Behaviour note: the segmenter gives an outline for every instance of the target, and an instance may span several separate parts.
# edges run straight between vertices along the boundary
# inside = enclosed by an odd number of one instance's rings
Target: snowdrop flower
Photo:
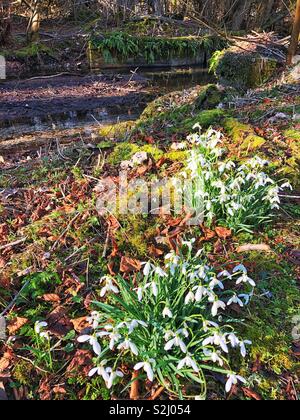
[[[219,328],[218,324],[212,321],[206,320],[204,320],[203,323],[203,328],[204,332],[207,332],[209,329],[209,327]]]
[[[173,346],[177,347],[181,347],[180,348],[183,353],[186,353],[187,351],[186,345],[180,337],[181,334],[187,337],[188,335],[187,331],[185,329],[181,329],[177,331],[175,332],[177,333],[170,332],[172,331],[167,332],[165,336],[165,340],[167,340],[171,337],[169,336],[173,336],[173,338],[167,342],[164,348],[167,351],[171,350]]]
[[[224,310],[226,309],[226,305],[223,301],[217,300],[215,301],[214,301],[211,312],[213,317],[217,316],[219,308],[220,309]]]
[[[244,357],[245,358],[247,354],[246,347],[246,345],[250,345],[253,343],[250,340],[247,340],[239,342],[241,353],[242,357]]]
[[[192,289],[196,291],[195,294],[195,295],[192,293],[196,302],[200,302],[204,296],[209,294],[208,290],[203,286],[201,284],[200,286],[196,286]]]
[[[103,378],[105,382],[107,382],[109,381],[109,377],[108,372],[107,372],[105,367],[106,361],[105,359],[104,361],[102,361],[100,365],[96,367],[91,369],[89,372],[88,376],[91,377],[97,374]]]
[[[168,276],[166,272],[161,268],[160,267],[156,267],[155,269],[155,273],[160,277],[166,277]]]
[[[87,317],[87,320],[90,325],[92,325],[92,328],[95,329],[98,327],[101,320],[99,312],[95,311],[93,311],[90,317]]]
[[[104,287],[101,289],[100,293],[100,297],[104,297],[106,293],[111,291],[112,292],[116,294],[120,293],[119,292],[119,289],[114,285],[112,280],[114,280],[109,276],[105,276],[101,278],[100,283],[104,283]]]
[[[246,268],[243,264],[241,264],[237,265],[233,270],[233,273],[238,273],[240,272],[247,273],[247,269]]]
[[[214,278],[214,279],[210,281],[209,286],[211,290],[215,290],[213,289],[217,286],[222,290],[224,290],[224,286],[222,282],[216,278]]]
[[[228,394],[231,390],[233,385],[236,385],[238,382],[239,381],[245,384],[246,382],[246,380],[242,377],[238,375],[232,374],[228,374],[228,378],[225,389]]]
[[[130,335],[136,327],[137,328],[140,325],[144,327],[147,327],[147,323],[144,323],[146,322],[139,320],[135,320],[134,318],[134,320],[123,322],[117,325],[117,328],[121,328],[125,326],[128,328],[128,331]]]
[[[138,292],[137,293],[137,294],[139,302],[141,302],[143,297],[143,291],[144,291],[142,287],[138,287],[138,288],[133,289]]]
[[[292,192],[293,188],[291,184],[289,183],[291,182],[285,182],[287,183],[282,184],[280,188],[284,190],[285,189],[290,189]]]
[[[209,345],[215,345],[221,347],[224,352],[227,353],[229,352],[226,340],[226,337],[227,336],[216,333],[214,333],[214,335],[207,338],[203,341],[202,345],[205,347]]]
[[[110,368],[106,368],[106,373],[109,374],[109,378],[107,382],[106,383],[108,389],[110,389],[113,385],[115,379],[119,377],[122,378],[124,376],[122,372],[119,370],[114,371]]]
[[[229,335],[228,333],[228,340],[229,340],[232,347],[232,348],[236,348],[240,343],[239,339],[237,337],[234,333],[230,333]]]
[[[195,296],[193,292],[191,291],[186,295],[185,300],[184,302],[186,306],[188,304],[191,302],[194,302],[195,298]]]
[[[237,304],[241,307],[245,306],[244,305],[243,301],[235,294],[228,300],[227,305],[228,306],[229,306],[233,304]]]
[[[233,278],[232,277],[232,276],[227,270],[223,270],[223,271],[219,273],[217,277],[219,278],[224,277],[228,278],[229,279]]]
[[[147,362],[141,362],[137,363],[134,367],[134,370],[140,370],[142,367],[145,372],[146,372],[148,380],[151,382],[153,382],[154,378],[154,373],[150,363],[154,364],[155,363],[154,359],[149,359],[149,361]]]
[[[188,354],[186,357],[179,361],[177,368],[178,370],[182,369],[184,366],[191,367],[194,371],[195,372],[199,372],[199,369],[196,363],[192,358],[191,355]]]
[[[244,299],[245,303],[245,305],[249,305],[248,304],[253,295],[253,291],[251,294],[241,294],[240,293],[239,298]]]
[[[34,329],[35,333],[41,336],[42,337],[44,336],[45,338],[45,332],[43,332],[43,329],[47,327],[48,325],[48,323],[44,321],[37,321],[35,324]]]
[[[166,317],[172,318],[173,316],[172,312],[171,311],[168,307],[165,307],[162,313],[164,319]]]
[[[193,244],[195,243],[195,238],[193,238],[189,241],[184,241],[183,239],[182,244],[183,246],[187,246],[187,247],[189,250],[191,252],[193,248]]]
[[[134,355],[138,355],[138,351],[137,347],[131,340],[127,339],[126,338],[123,342],[118,345],[118,350],[130,350]]]
[[[214,363],[218,363],[221,368],[224,364],[224,362],[223,360],[220,356],[220,352],[215,352],[211,350],[207,349],[204,349],[203,352],[205,356],[211,359]]]
[[[223,162],[219,164],[219,172],[224,174],[225,170],[229,170],[236,167],[235,163],[231,161],[227,161],[229,162]]]
[[[147,277],[150,275],[153,265],[149,262],[146,262],[141,264],[144,265],[143,274],[146,278]]]
[[[99,338],[100,337],[108,337],[110,341],[109,346],[110,350],[113,350],[115,345],[120,339],[122,337],[119,333],[117,328],[116,328],[111,325],[106,325],[104,328],[108,331],[102,331],[97,334]]]
[[[256,284],[253,279],[252,279],[247,275],[248,274],[244,272],[242,275],[242,276],[239,277],[236,282],[236,285],[238,285],[242,283],[247,283],[254,287],[256,286]]]
[[[77,341],[80,343],[81,343],[90,342],[88,343],[92,346],[94,353],[98,356],[100,356],[101,352],[101,347],[97,339],[100,335],[99,334],[101,333],[98,333],[94,335],[83,335],[78,337]]]

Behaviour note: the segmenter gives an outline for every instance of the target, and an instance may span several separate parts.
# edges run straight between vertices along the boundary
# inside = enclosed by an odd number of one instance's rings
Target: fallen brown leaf
[[[242,390],[245,396],[249,398],[251,398],[258,401],[262,400],[262,397],[254,391],[248,388],[242,387]]]
[[[222,227],[216,227],[215,230],[217,234],[220,239],[224,239],[224,240],[232,236],[232,231],[233,230]]]
[[[70,320],[67,316],[63,307],[59,306],[53,310],[47,317],[46,320],[48,323],[48,330],[53,334],[59,337],[63,337],[64,336],[70,331],[74,328]]]
[[[120,271],[124,273],[127,273],[139,271],[141,270],[141,262],[138,260],[131,258],[123,256],[121,259],[120,267]]]
[[[80,333],[85,329],[90,327],[90,325],[87,320],[87,317],[79,317],[81,318],[71,319],[71,323],[72,323],[74,328],[76,332]]]
[[[44,294],[43,297],[43,299],[47,302],[60,303],[61,299],[60,299],[59,295],[55,294]]]
[[[28,321],[28,319],[27,318],[17,317],[8,322],[8,330],[10,335],[13,335],[21,329]]]

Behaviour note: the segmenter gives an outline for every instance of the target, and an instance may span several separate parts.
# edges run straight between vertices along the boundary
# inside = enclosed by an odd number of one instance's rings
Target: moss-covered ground
[[[221,379],[217,374],[209,377],[208,394],[209,399],[298,399],[300,395],[300,343],[292,338],[293,318],[300,313],[300,266],[299,253],[300,203],[299,192],[300,156],[299,118],[300,106],[299,86],[286,85],[254,91],[249,96],[237,98],[234,93],[213,88],[198,88],[166,96],[149,105],[138,121],[101,130],[98,147],[90,149],[66,146],[62,154],[49,153],[40,157],[19,154],[10,159],[2,159],[0,178],[0,311],[5,313],[7,328],[0,332],[11,339],[1,342],[0,355],[0,374],[8,374],[6,389],[9,395],[24,399],[109,399],[109,394],[100,379],[86,378],[92,359],[91,352],[79,349],[74,337],[85,328],[85,317],[92,306],[91,302],[99,297],[101,275],[122,270],[122,259],[145,260],[149,258],[160,261],[173,243],[173,239],[191,235],[195,236],[211,262],[217,266],[240,261],[248,267],[258,286],[254,298],[239,327],[253,343],[250,355],[244,360],[233,361],[237,368],[249,381],[249,387],[235,388],[229,397],[225,396]],[[97,192],[95,188],[99,180],[110,178],[117,182],[121,163],[130,160],[138,152],[147,152],[147,162],[132,168],[131,177],[142,176],[147,181],[176,173],[186,165],[187,152],[173,147],[184,140],[197,122],[205,128],[213,127],[222,131],[228,155],[240,159],[257,154],[270,160],[272,175],[280,178],[283,174],[291,180],[295,188],[290,197],[283,197],[281,208],[274,223],[252,233],[242,233],[221,240],[214,234],[206,236],[205,226],[192,229],[180,224],[182,220],[165,214],[162,207],[159,215],[121,215],[100,216],[96,209]],[[49,353],[47,349],[37,347],[33,328],[35,321],[47,318],[50,329],[59,340],[59,345]],[[238,253],[237,247],[250,243],[270,245],[271,253],[254,252]],[[129,398],[126,391],[121,398]]]

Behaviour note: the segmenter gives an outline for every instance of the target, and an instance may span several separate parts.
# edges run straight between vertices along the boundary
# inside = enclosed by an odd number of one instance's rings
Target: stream
[[[184,68],[147,68],[136,71],[122,71],[116,74],[116,70],[106,70],[101,74],[92,74],[84,76],[63,76],[55,78],[34,77],[23,81],[8,81],[0,86],[0,154],[6,154],[13,151],[37,149],[54,141],[62,143],[74,142],[81,140],[93,142],[97,141],[97,132],[100,126],[124,121],[137,119],[149,101],[166,93],[192,87],[196,85],[205,85],[214,79],[205,68],[200,67]]]

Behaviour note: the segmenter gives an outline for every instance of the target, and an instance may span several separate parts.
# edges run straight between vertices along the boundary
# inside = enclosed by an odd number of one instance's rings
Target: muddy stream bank
[[[207,84],[213,79],[204,68],[196,68],[148,69],[118,72],[108,70],[100,74],[39,76],[24,80],[11,80],[0,84],[0,154],[6,155],[19,150],[29,150],[36,149],[54,141],[63,143],[81,141],[96,141],[99,127],[121,121],[136,120],[149,102],[158,96],[171,91],[192,87],[197,84]]]

